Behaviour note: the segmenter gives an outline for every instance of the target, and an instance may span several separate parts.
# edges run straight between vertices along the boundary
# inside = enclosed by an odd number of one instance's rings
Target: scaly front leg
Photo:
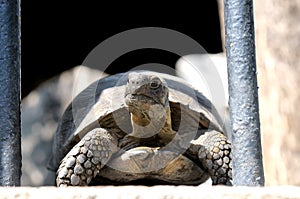
[[[202,164],[209,173],[211,177],[213,185],[223,184],[224,185],[232,185],[232,171],[231,144],[223,134],[217,131],[211,130],[206,132],[197,139],[192,141],[192,145],[189,150],[195,151],[196,149],[198,152],[198,158]]]
[[[89,184],[93,178],[97,175],[100,169],[104,166],[114,153],[118,151],[117,143],[117,139],[112,136],[108,130],[100,128],[98,128],[89,132],[82,138],[80,142],[75,145],[72,149],[64,158],[61,163],[57,172],[56,184],[60,187],[65,186],[85,186]]]

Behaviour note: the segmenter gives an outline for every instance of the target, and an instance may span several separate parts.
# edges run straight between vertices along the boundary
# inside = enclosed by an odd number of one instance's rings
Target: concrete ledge
[[[261,187],[245,187],[205,186],[194,187],[190,186],[156,186],[152,187],[138,186],[121,186],[117,187],[113,186],[105,186],[100,187],[75,187],[67,188],[45,187],[40,187],[36,188],[30,187],[4,187],[0,188],[0,198],[5,199],[23,199],[21,198],[32,199],[34,198],[39,199],[79,199],[109,199],[168,199],[209,199],[233,199],[231,198],[246,199],[291,199],[300,198],[300,187],[291,186]]]

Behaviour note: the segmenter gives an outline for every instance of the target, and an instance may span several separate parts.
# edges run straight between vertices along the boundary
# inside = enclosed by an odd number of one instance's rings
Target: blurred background
[[[129,3],[119,3],[104,1],[99,4],[65,1],[53,1],[23,0],[21,5],[22,25],[22,97],[26,96],[29,92],[43,81],[77,65],[81,65],[84,59],[92,49],[106,39],[118,33],[135,28],[152,26],[172,29],[183,33],[197,41],[210,53],[218,53],[222,52],[222,47],[220,29],[220,25],[217,0],[199,2],[197,6],[192,3],[186,4],[180,3],[164,4],[152,2],[145,2],[137,4]],[[174,67],[177,60],[178,56],[169,52],[160,50],[143,49],[125,54],[111,64],[106,71],[109,73],[114,73],[127,70],[143,63],[156,62],[165,64]]]
[[[83,67],[79,68],[83,61],[90,51],[104,40],[120,32],[134,28],[152,26],[172,29],[187,35],[197,41],[209,53],[214,64],[221,68],[220,75],[226,80],[227,76],[224,44],[223,7],[223,1],[219,0],[201,1],[196,5],[191,3],[169,4],[164,4],[152,2],[142,2],[138,4],[101,2],[100,6],[89,3],[78,3],[71,1],[51,1],[23,0],[21,3],[22,41],[22,136],[23,166],[22,185],[35,186],[54,184],[53,174],[47,171],[46,166],[51,147],[51,141],[57,125],[57,121],[74,94],[78,92],[101,75],[100,72]],[[300,92],[298,86],[300,82],[299,72],[300,24],[300,0],[268,0],[262,1],[254,0],[259,95],[261,127],[266,185],[280,185],[287,184],[300,185],[300,147],[298,143],[300,139],[300,123],[297,115],[300,110]],[[121,56],[110,65],[105,72],[109,74],[125,71],[141,64],[156,62],[172,67],[178,66],[179,56],[166,51],[154,49],[143,49],[134,51]],[[195,55],[193,60],[199,64],[204,63],[200,56]],[[78,86],[78,90],[74,91],[75,82]],[[80,79],[76,78],[80,72]]]

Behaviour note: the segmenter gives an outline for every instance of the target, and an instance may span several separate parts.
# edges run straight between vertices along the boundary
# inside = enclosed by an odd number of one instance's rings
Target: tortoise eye
[[[151,80],[150,84],[150,88],[155,89],[159,87],[161,83],[161,81],[157,78],[155,78]]]

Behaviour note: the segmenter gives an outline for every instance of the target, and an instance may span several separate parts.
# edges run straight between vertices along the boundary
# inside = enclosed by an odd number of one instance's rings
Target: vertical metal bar
[[[260,131],[259,111],[256,70],[255,45],[254,29],[253,10],[253,4],[252,0],[224,0],[224,13],[226,45],[225,43],[227,59],[229,84],[229,93],[230,97],[229,101],[230,109],[231,122],[233,133],[232,141],[233,149],[233,184],[239,186],[264,186],[264,177],[262,159]]]
[[[20,186],[21,164],[21,153],[20,108],[20,4],[19,0],[0,0],[0,186]]]

